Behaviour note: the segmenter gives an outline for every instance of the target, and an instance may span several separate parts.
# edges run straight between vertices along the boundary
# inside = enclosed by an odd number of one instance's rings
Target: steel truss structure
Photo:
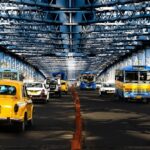
[[[23,57],[24,59],[48,74],[50,70],[67,70],[68,68],[67,60],[71,57],[73,57],[76,64],[76,70],[80,71],[86,69],[96,71],[102,71],[107,67],[111,65],[120,59],[134,52],[139,50],[139,47],[144,49],[145,43],[148,45],[150,38],[150,0],[77,0],[71,1],[73,0],[0,0],[0,45],[6,47],[11,52]]]

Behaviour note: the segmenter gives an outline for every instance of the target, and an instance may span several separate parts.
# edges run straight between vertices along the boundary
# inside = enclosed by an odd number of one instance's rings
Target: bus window
[[[141,82],[145,82],[150,81],[150,72],[146,72],[145,70],[145,72],[143,71],[141,72],[140,73],[140,80]]]
[[[17,73],[15,72],[10,73],[12,74],[11,80],[12,79],[13,80],[17,80]]]
[[[131,71],[128,72],[127,70],[125,73],[125,82],[134,82],[132,83],[136,82],[134,83],[138,82],[138,72],[136,71],[129,72]]]
[[[2,79],[2,72],[0,72],[0,79]]]
[[[147,81],[150,81],[150,72],[147,72]]]
[[[3,72],[3,79],[11,79],[11,72]]]

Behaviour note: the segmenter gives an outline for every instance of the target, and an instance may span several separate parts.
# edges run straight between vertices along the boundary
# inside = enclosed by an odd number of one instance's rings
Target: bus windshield
[[[93,82],[94,80],[94,76],[83,76],[83,80],[89,82]]]

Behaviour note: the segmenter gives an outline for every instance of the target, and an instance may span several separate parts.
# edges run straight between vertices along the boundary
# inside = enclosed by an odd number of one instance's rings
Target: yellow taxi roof
[[[68,82],[65,80],[61,80],[61,82]]]
[[[0,79],[0,84],[7,84],[16,85],[20,86],[23,85],[23,82],[15,80],[3,79],[1,81]]]

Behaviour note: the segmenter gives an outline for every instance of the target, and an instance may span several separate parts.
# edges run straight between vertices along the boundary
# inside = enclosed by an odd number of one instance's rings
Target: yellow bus
[[[119,100],[135,101],[139,101],[148,102],[150,98],[150,66],[126,66],[128,67],[124,67],[118,70],[116,70],[115,77],[115,83],[116,91],[115,89],[116,96],[117,96]]]

